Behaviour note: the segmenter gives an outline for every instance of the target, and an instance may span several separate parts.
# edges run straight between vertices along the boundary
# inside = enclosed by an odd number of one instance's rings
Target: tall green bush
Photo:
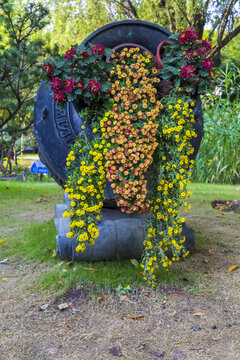
[[[194,181],[202,182],[221,183],[240,183],[240,104],[239,100],[240,80],[240,69],[235,66],[226,65],[224,70],[220,70],[218,85],[212,95],[206,95],[203,99],[204,121],[204,135],[195,164],[193,174]]]

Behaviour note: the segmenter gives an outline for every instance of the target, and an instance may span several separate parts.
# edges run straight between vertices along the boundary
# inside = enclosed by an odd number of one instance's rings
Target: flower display
[[[208,70],[209,70],[213,67],[213,63],[212,59],[208,58],[206,58],[203,62],[203,67]]]
[[[195,30],[187,30],[172,37],[175,42],[166,53],[164,70],[159,71],[151,54],[137,47],[126,47],[110,54],[110,61],[103,66],[102,55],[107,55],[109,51],[99,44],[92,45],[88,48],[73,47],[64,54],[68,63],[67,67],[59,70],[58,62],[49,61],[43,66],[47,75],[50,71],[54,76],[51,83],[55,101],[64,104],[72,96],[81,95],[82,99],[87,99],[86,106],[80,114],[85,123],[66,159],[67,177],[65,189],[71,201],[62,216],[70,218],[70,230],[67,235],[70,238],[77,238],[79,242],[75,251],[84,252],[88,245],[93,245],[99,234],[98,226],[101,219],[101,211],[105,199],[104,190],[106,179],[110,182],[117,204],[121,211],[128,214],[136,212],[147,215],[144,226],[145,239],[141,265],[145,279],[152,287],[156,286],[157,276],[156,272],[161,267],[167,270],[173,263],[188,255],[189,251],[184,246],[185,238],[182,234],[182,227],[185,220],[181,212],[191,208],[187,201],[190,193],[187,189],[190,179],[193,162],[191,158],[194,151],[191,142],[196,135],[193,126],[195,121],[194,112],[196,89],[204,91],[205,80],[212,78],[212,60],[206,56],[211,44],[206,40],[199,40]],[[174,86],[167,95],[160,98],[159,91],[162,76],[173,82]],[[91,127],[93,136],[89,137],[84,131],[86,126]],[[173,54],[177,60],[173,65],[169,58]],[[100,107],[95,100],[101,99]],[[98,78],[97,71],[102,74]]]
[[[161,75],[163,79],[173,81],[176,87],[184,88],[187,93],[192,94],[197,91],[202,94],[209,90],[213,79],[213,75],[210,71],[213,65],[212,59],[207,55],[212,46],[210,42],[206,39],[199,39],[196,31],[189,29],[177,34],[172,35],[168,38],[173,41],[172,45],[165,48],[165,56],[162,61],[164,67],[161,70]]]
[[[70,60],[72,57],[74,53],[75,55],[76,51],[75,47],[72,47],[68,50],[67,50],[64,56],[65,61],[66,60]]]
[[[99,101],[106,102],[108,101],[107,92],[110,86],[109,80],[107,80],[111,65],[106,62],[104,57],[111,55],[112,51],[111,49],[105,48],[99,44],[93,45],[89,44],[89,46],[79,45],[73,46],[62,55],[60,55],[54,59],[47,59],[43,66],[43,71],[46,75],[51,87],[53,91],[54,101],[58,102],[60,107],[64,107],[67,101],[83,101],[87,106],[91,106],[91,112],[94,113],[97,109]]]
[[[193,66],[191,65],[187,65],[185,64],[181,69],[181,75],[183,79],[187,79],[187,78],[195,76],[194,70],[195,70]]]
[[[94,95],[100,92],[101,92],[101,87],[99,82],[94,79],[90,79],[92,80],[89,80],[88,90],[90,94]]]
[[[180,43],[193,43],[198,39],[198,35],[197,32],[192,29],[188,30],[185,30],[181,32],[178,36],[178,39]]]
[[[63,86],[61,79],[57,77],[57,78],[52,79],[51,84],[50,82],[51,88],[52,90],[56,91],[60,90]]]
[[[53,97],[55,102],[61,103],[65,102],[66,98],[66,95],[64,91],[60,90],[59,90],[54,93],[54,97]]]
[[[94,54],[103,55],[105,52],[103,45],[99,44],[95,44],[97,45],[94,45],[91,49],[92,54]]]
[[[71,92],[73,90],[74,86],[74,82],[73,78],[69,78],[71,79],[67,79],[64,83],[64,87],[66,91]]]

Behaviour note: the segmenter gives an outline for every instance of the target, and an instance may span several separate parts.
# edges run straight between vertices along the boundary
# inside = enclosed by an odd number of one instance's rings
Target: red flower
[[[204,47],[202,47],[198,46],[196,50],[199,55],[204,55],[207,51],[208,50]]]
[[[49,63],[45,63],[43,66],[43,71],[50,72],[54,69],[53,68],[52,64],[48,62]]]
[[[184,57],[186,61],[190,61],[194,58],[195,54],[196,53],[192,50],[187,50],[185,56]]]
[[[193,66],[191,65],[187,65],[185,64],[181,69],[181,74],[183,79],[187,79],[187,78],[195,76],[194,70],[195,70]]]
[[[206,51],[209,51],[212,47],[211,41],[210,43],[208,40],[204,39],[200,41],[202,42],[201,43],[204,48],[206,48]]]
[[[81,58],[83,59],[84,58],[88,58],[89,56],[88,52],[84,51],[84,52],[80,54]]]
[[[52,71],[51,71],[47,73],[47,77],[51,82],[53,80],[54,76]]]
[[[211,58],[206,58],[203,62],[203,67],[208,70],[210,70],[212,68],[213,64],[213,62]]]
[[[91,50],[92,54],[96,54],[100,55],[104,54],[104,49],[103,45],[97,44],[95,45],[91,48]]]
[[[71,79],[67,79],[64,84],[64,88],[69,92],[70,92],[72,91],[75,84],[73,78],[69,78]]]
[[[93,95],[94,95],[100,92],[101,91],[101,87],[99,83],[100,82],[95,81],[97,80],[92,79],[90,81],[89,79],[88,91]]]
[[[57,77],[58,78],[52,79],[50,86],[51,84],[51,89],[55,91],[56,90],[57,90],[61,89],[63,85],[62,84],[61,79]]]
[[[83,81],[79,81],[74,83],[75,88],[77,88],[83,90],[84,88],[84,82]]]
[[[45,63],[43,66],[43,71],[47,72],[47,76],[50,81],[53,80],[53,71],[54,65],[52,65],[52,64],[48,62],[49,63]]]
[[[190,30],[186,30],[180,33],[178,37],[179,42],[182,43],[190,42],[194,42],[198,39],[198,35],[197,32],[191,29]]]
[[[55,92],[54,97],[54,101],[61,103],[65,101],[66,97],[65,92],[61,90],[57,90],[59,91]]]
[[[68,59],[70,60],[72,56],[76,51],[75,52],[75,47],[72,47],[72,48],[66,51],[64,58],[65,60]]]

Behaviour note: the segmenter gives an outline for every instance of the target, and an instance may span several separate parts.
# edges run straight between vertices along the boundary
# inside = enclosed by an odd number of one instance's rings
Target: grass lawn
[[[135,266],[128,260],[109,261],[89,263],[76,263],[68,265],[67,262],[60,262],[59,255],[52,257],[52,250],[56,248],[55,239],[56,233],[53,221],[54,213],[54,204],[62,202],[63,191],[57,184],[43,184],[15,182],[7,182],[1,181],[0,186],[1,199],[0,208],[0,238],[4,240],[1,244],[1,258],[11,257],[12,261],[23,262],[30,261],[50,267],[48,273],[42,273],[36,281],[36,288],[41,291],[53,291],[57,295],[61,295],[71,288],[83,284],[87,284],[94,289],[103,288],[107,291],[118,288],[123,289],[130,284],[133,288],[140,284],[144,284],[141,273],[141,268]],[[239,186],[203,184],[193,184],[189,187],[193,194],[191,199],[192,207],[187,216],[187,224],[195,230],[196,248],[195,254],[185,261],[174,265],[168,274],[162,269],[158,274],[159,283],[167,283],[180,286],[193,292],[201,291],[208,288],[207,282],[202,276],[202,271],[196,268],[187,273],[188,281],[180,279],[186,278],[186,271],[198,257],[198,251],[203,251],[214,245],[218,245],[222,247],[228,247],[228,242],[221,230],[225,224],[230,224],[233,238],[238,235],[237,227],[239,219],[239,215],[216,212],[211,206],[211,201],[215,199],[237,199],[240,194]],[[206,222],[206,216],[209,220],[209,226]]]
[[[240,252],[239,213],[225,213],[212,208],[211,201],[240,199],[240,186],[203,184],[193,184],[189,187],[193,194],[191,199],[192,207],[186,217],[187,224],[195,230],[196,251],[192,255],[174,266],[169,273],[159,271],[158,276],[159,284],[155,290],[148,288],[142,279],[141,268],[135,266],[130,260],[87,263],[73,263],[61,262],[58,255],[52,257],[55,247],[54,204],[62,202],[63,190],[55,184],[24,183],[11,181],[0,181],[0,240],[0,277],[0,360],[38,360],[42,359],[61,360],[112,360],[113,356],[109,349],[113,346],[119,346],[122,357],[131,360],[150,360],[157,358],[154,354],[164,353],[163,359],[174,360],[178,359],[201,360],[236,360],[240,359],[239,336],[240,323],[239,302],[239,269],[230,272],[229,268],[233,265],[240,266]],[[65,302],[68,309],[60,312],[58,305]],[[46,310],[39,311],[41,305],[46,305]]]

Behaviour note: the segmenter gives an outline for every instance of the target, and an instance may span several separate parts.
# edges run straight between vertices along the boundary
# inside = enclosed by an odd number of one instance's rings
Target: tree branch
[[[190,27],[192,26],[192,24],[188,17],[186,13],[182,8],[180,4],[179,6],[179,1],[176,1],[176,3],[179,9],[185,18],[187,22]]]
[[[224,33],[228,20],[229,16],[231,13],[234,5],[236,4],[237,0],[231,0],[231,1],[228,6],[226,10],[223,12],[220,26],[218,32],[218,42],[221,42],[223,37]]]
[[[223,47],[235,37],[240,33],[240,25],[239,25],[232,31],[228,33],[222,41],[212,48],[212,50],[208,53],[208,57],[211,57],[218,52]]]
[[[24,131],[30,128],[33,123],[33,119],[27,126],[23,128],[19,128],[18,131]]]
[[[22,105],[21,101],[16,107],[13,112],[11,112],[7,118],[0,122],[0,129],[3,128],[4,125],[13,118],[21,107]]]
[[[136,19],[139,19],[139,17],[137,13],[137,11],[131,0],[127,0],[128,3],[131,11]]]
[[[4,3],[0,3],[0,5],[4,13],[7,17],[13,32],[15,36],[12,37],[17,41],[17,37],[15,29],[10,15],[9,11],[6,10],[4,6]]]

